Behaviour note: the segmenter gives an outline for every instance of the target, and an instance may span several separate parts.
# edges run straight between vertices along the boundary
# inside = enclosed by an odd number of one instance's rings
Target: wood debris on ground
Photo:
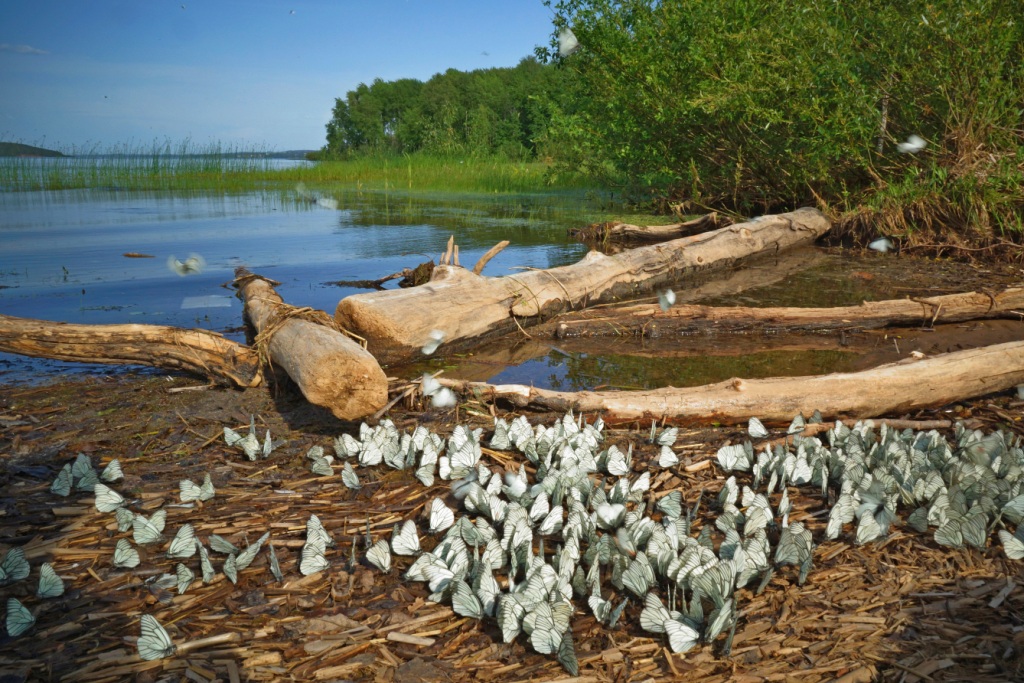
[[[398,559],[388,576],[361,564],[367,526],[374,539],[389,537],[395,522],[420,518],[429,499],[449,494],[446,482],[424,489],[408,470],[361,469],[362,490],[350,491],[336,478],[310,475],[304,453],[356,428],[277,389],[166,393],[182,379],[150,378],[109,381],[102,379],[45,387],[0,387],[0,554],[18,545],[33,566],[30,579],[0,588],[0,598],[18,597],[35,613],[36,625],[25,637],[0,639],[0,669],[24,680],[82,681],[153,680],[228,681],[331,680],[415,681],[519,681],[570,680],[555,660],[532,652],[521,639],[505,645],[495,624],[459,617],[447,607],[426,602],[427,588],[400,580],[411,558]],[[617,627],[610,631],[581,610],[571,620],[582,681],[698,680],[703,681],[1004,681],[1024,678],[1024,564],[1008,560],[1000,549],[950,551],[904,525],[883,541],[856,548],[847,536],[816,548],[812,573],[804,587],[796,584],[795,570],[777,574],[762,594],[739,590],[739,621],[729,655],[721,653],[721,641],[677,656],[639,627],[640,604],[632,599]],[[212,474],[217,496],[193,509],[168,507],[166,541],[187,521],[204,540],[213,532],[243,547],[269,530],[286,581],[279,585],[271,575],[265,550],[232,584],[219,571],[223,556],[213,556],[218,575],[208,586],[197,579],[184,595],[146,583],[178,564],[164,556],[165,543],[139,547],[143,562],[134,570],[115,569],[110,563],[119,534],[112,515],[97,512],[88,493],[57,496],[48,490],[57,470],[82,451],[98,466],[118,457],[127,478],[117,486],[146,515],[178,500],[178,480]],[[681,428],[677,445],[682,461],[672,470],[653,469],[654,494],[679,487],[688,504],[717,495],[725,476],[715,467],[703,466],[727,440],[741,438],[740,429]],[[267,460],[248,461],[221,439],[223,427],[244,428],[252,414],[286,443]],[[308,517],[315,512],[336,541],[329,570],[304,578],[297,569]],[[135,647],[141,614],[152,614],[167,630],[180,652],[163,660],[141,661]],[[1004,398],[982,400],[944,418],[972,417],[990,427],[1020,428],[1021,403]],[[794,490],[792,517],[822,539],[828,509],[819,498]],[[67,586],[63,597],[43,601],[33,597],[40,563],[51,562]],[[400,430],[425,420],[433,431],[450,432],[452,411],[392,414]],[[637,467],[656,457],[657,448],[644,442],[644,429],[612,429],[610,439],[634,443]],[[489,430],[493,423],[486,407],[460,405],[456,419]],[[358,542],[355,565],[350,564],[351,543]],[[906,417],[929,420],[933,412]],[[529,418],[551,423],[551,415]]]

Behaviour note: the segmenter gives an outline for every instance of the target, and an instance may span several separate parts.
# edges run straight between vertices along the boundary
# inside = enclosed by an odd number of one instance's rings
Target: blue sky
[[[539,0],[90,0],[7,0],[0,5],[0,138],[65,150],[169,140],[277,149],[314,149],[322,146],[334,99],[363,82],[410,77],[424,80],[451,67],[461,70],[515,65],[538,45],[548,44],[552,31],[552,14]]]

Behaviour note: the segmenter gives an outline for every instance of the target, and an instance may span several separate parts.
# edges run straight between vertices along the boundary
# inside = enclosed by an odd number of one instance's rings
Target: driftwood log
[[[0,315],[0,351],[67,361],[109,364],[140,364],[204,375],[213,379],[225,380],[239,387],[257,386],[261,380],[259,361],[255,352],[216,333],[204,330],[140,324],[85,325],[54,322]]]
[[[745,259],[776,252],[813,241],[830,229],[829,220],[815,209],[803,209],[785,214],[769,216],[694,236],[624,251],[613,256],[592,251],[577,264],[544,270],[532,270],[518,275],[492,278],[478,276],[463,268],[441,265],[436,268],[430,283],[416,288],[352,295],[340,301],[335,313],[336,322],[366,338],[369,348],[381,362],[392,363],[417,357],[435,329],[443,333],[448,352],[457,350],[486,337],[505,333],[573,308],[636,296],[703,271],[730,266]]]
[[[664,225],[642,226],[615,221],[595,224],[582,229],[570,231],[570,235],[584,242],[661,242],[697,234],[729,225],[732,221],[714,212],[685,222]]]
[[[776,307],[763,308],[677,305],[664,312],[658,305],[635,305],[568,313],[544,325],[538,332],[558,337],[625,336],[660,337],[706,331],[725,332],[744,332],[756,329],[814,330],[869,329],[900,325],[916,325],[932,328],[935,324],[987,318],[1003,318],[1024,319],[1024,288],[1011,288],[995,294],[973,292],[929,297],[863,303],[857,306],[822,308]]]
[[[358,419],[373,414],[387,403],[387,378],[374,357],[357,343],[329,324],[331,319],[324,313],[285,305],[269,281],[240,268],[236,272],[235,284],[245,304],[245,314],[258,332],[256,348],[265,348],[266,354],[274,365],[284,369],[310,403],[328,408],[338,418],[348,420]]]
[[[715,384],[683,389],[669,387],[647,391],[593,392],[563,392],[539,389],[522,385],[495,385],[441,379],[442,383],[483,400],[503,399],[520,408],[530,407],[561,412],[569,410],[601,413],[606,421],[617,422],[651,419],[699,423],[738,422],[754,417],[769,421],[787,422],[798,413],[808,414],[818,409],[826,419],[843,419],[875,416],[944,405],[954,401],[1009,389],[1024,382],[1024,341],[1015,341],[915,360],[910,359],[860,372],[813,376],[748,380],[736,378]]]

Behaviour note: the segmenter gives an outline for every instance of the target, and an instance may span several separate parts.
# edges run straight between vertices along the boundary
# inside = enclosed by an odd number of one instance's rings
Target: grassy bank
[[[22,191],[92,189],[145,191],[241,193],[256,190],[285,190],[302,183],[316,191],[434,191],[488,193],[524,193],[544,191],[593,189],[593,184],[571,175],[552,176],[548,163],[511,161],[503,159],[471,157],[458,159],[425,155],[387,156],[368,156],[345,161],[299,162],[289,166],[265,157],[265,152],[226,148],[219,145],[197,146],[187,141],[146,146],[123,145],[108,149],[71,150],[63,157],[48,159],[8,157],[0,159],[0,191]]]

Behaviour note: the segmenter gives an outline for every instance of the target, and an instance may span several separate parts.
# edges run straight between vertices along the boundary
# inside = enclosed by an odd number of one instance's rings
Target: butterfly
[[[618,503],[604,503],[598,505],[595,510],[596,523],[599,527],[610,530],[615,529],[621,526],[625,518],[626,510],[625,505]]]
[[[321,521],[314,513],[310,517],[307,521],[306,535],[308,540],[313,537],[319,537],[322,541],[325,548],[335,546],[335,541],[326,530],[323,526]]]
[[[133,528],[135,513],[134,513],[126,508],[120,507],[115,510],[115,515],[118,528],[118,531],[123,532]]]
[[[437,409],[442,409],[454,407],[458,402],[458,396],[450,389],[446,387],[442,387],[432,396],[431,401],[432,406]]]
[[[676,302],[676,297],[675,292],[671,289],[666,289],[658,293],[659,306],[663,312],[667,312],[672,305]]]
[[[140,658],[147,660],[161,659],[173,655],[176,651],[176,647],[166,631],[152,615],[141,615],[141,634],[137,642]]]
[[[168,547],[167,557],[173,559],[182,559],[192,557],[196,551],[196,539],[193,527],[191,523],[185,523],[178,531]]]
[[[200,562],[203,582],[208,584],[212,581],[216,573],[210,560],[208,551],[197,538],[195,544],[200,555]]]
[[[435,497],[431,502],[429,516],[429,533],[435,534],[446,530],[454,524],[454,513],[451,509],[447,507],[441,499]]]
[[[130,542],[126,539],[122,538],[117,543],[114,554],[113,563],[113,567],[124,568],[132,568],[138,566],[141,560],[138,551],[131,546]]]
[[[382,572],[389,573],[392,565],[392,558],[387,540],[381,539],[376,542],[367,550],[366,555],[367,560]]]
[[[111,460],[100,474],[98,478],[105,482],[114,482],[124,478],[123,472],[119,460],[115,458]]]
[[[184,261],[176,259],[174,255],[170,255],[167,260],[168,269],[182,277],[193,274],[200,274],[205,267],[206,263],[202,256],[193,253]]]
[[[181,563],[178,563],[176,567],[177,587],[179,595],[185,593],[195,578],[193,571]]]
[[[273,543],[269,543],[268,546],[271,572],[279,583],[283,581],[283,577]]]
[[[329,568],[329,562],[325,556],[325,548],[323,538],[314,534],[312,537],[308,537],[302,549],[302,553],[300,565],[300,571],[304,576],[308,576]]]
[[[998,533],[1000,538],[1003,543],[1005,553],[1010,559],[1019,560],[1024,559],[1024,541],[1021,537],[1024,533],[1024,526],[1018,526],[1013,534],[1001,528]]]
[[[693,628],[687,624],[671,618],[664,622],[664,631],[668,637],[671,650],[676,653],[685,653],[694,647],[700,639],[700,634]]]
[[[64,593],[65,589],[64,582],[55,571],[50,563],[43,563],[40,568],[40,574],[39,583],[36,595],[40,598],[49,598],[58,597]]]
[[[399,531],[397,527],[391,538],[391,547],[395,554],[405,556],[409,556],[414,555],[420,552],[420,545],[416,527],[414,523],[410,520],[406,520]]]
[[[72,465],[72,472],[73,478],[76,482],[76,489],[86,491],[92,491],[98,479],[89,458],[82,453],[79,453]]]
[[[434,329],[430,332],[428,340],[426,341],[421,350],[424,355],[430,355],[434,353],[446,337],[443,331]]]
[[[238,570],[243,570],[247,568],[255,558],[262,546],[269,538],[271,532],[267,531],[255,543],[249,546],[243,551],[236,556],[235,565]]]
[[[564,58],[569,56],[579,50],[580,45],[575,35],[571,29],[567,27],[563,27],[559,32],[557,37],[558,43],[558,52],[560,57]]]
[[[682,513],[682,495],[679,490],[675,490],[666,495],[661,497],[656,504],[656,508],[662,512],[670,519],[675,519],[680,517]]]
[[[161,509],[156,511],[148,520],[142,514],[136,514],[133,519],[133,537],[137,545],[143,545],[156,542],[160,540],[165,527],[166,511]]]
[[[673,467],[679,463],[679,456],[673,451],[671,447],[667,445],[663,445],[660,450],[658,462],[659,466],[666,468]]]
[[[57,476],[50,488],[51,492],[61,496],[68,496],[71,490],[73,481],[72,476],[72,468],[70,463],[66,463]]]
[[[748,433],[751,438],[759,439],[768,437],[769,433],[761,421],[755,417],[751,417],[748,421]]]
[[[210,474],[206,473],[202,486],[198,486],[190,480],[184,479],[179,481],[180,499],[183,503],[195,501],[208,501],[214,497],[215,491]]]
[[[217,534],[211,534],[208,539],[210,547],[214,551],[223,554],[233,554],[237,555],[240,551],[236,546]]]
[[[19,547],[14,547],[7,552],[0,563],[0,585],[6,585],[26,578],[30,572],[30,566],[24,555],[23,549]]]
[[[579,665],[572,638],[572,634],[570,629],[566,629],[563,635],[557,651],[557,658],[560,664],[573,676],[578,676],[579,672]],[[617,612],[621,613],[621,607],[625,604],[625,600],[620,607],[616,608]],[[610,620],[610,629],[615,622]],[[613,614],[612,619],[617,618]]]
[[[311,473],[321,476],[332,476],[334,473],[331,463],[331,456],[324,457],[318,457],[311,459],[310,467]]]
[[[471,617],[477,619],[481,619],[485,616],[483,604],[479,598],[465,581],[460,579],[452,580],[452,607],[454,612],[461,616]]]
[[[95,504],[96,509],[100,512],[107,513],[115,511],[117,508],[126,506],[126,501],[120,494],[102,483],[94,484]]]
[[[236,557],[234,554],[230,554],[224,562],[222,570],[226,577],[230,580],[232,584],[236,584],[238,576],[238,568],[236,564]]]
[[[7,605],[6,624],[8,635],[13,638],[21,635],[31,628],[35,623],[35,617],[20,601],[15,598],[11,597],[7,601]]]
[[[895,248],[893,242],[887,237],[881,237],[872,241],[868,244],[868,248],[882,253],[886,253]]]
[[[905,142],[897,143],[897,152],[904,154],[914,154],[921,151],[927,146],[927,142],[922,138],[915,134],[911,134]]]
[[[345,460],[341,474],[342,482],[347,488],[357,490],[361,488],[361,484],[357,474],[354,470],[349,462]]]

